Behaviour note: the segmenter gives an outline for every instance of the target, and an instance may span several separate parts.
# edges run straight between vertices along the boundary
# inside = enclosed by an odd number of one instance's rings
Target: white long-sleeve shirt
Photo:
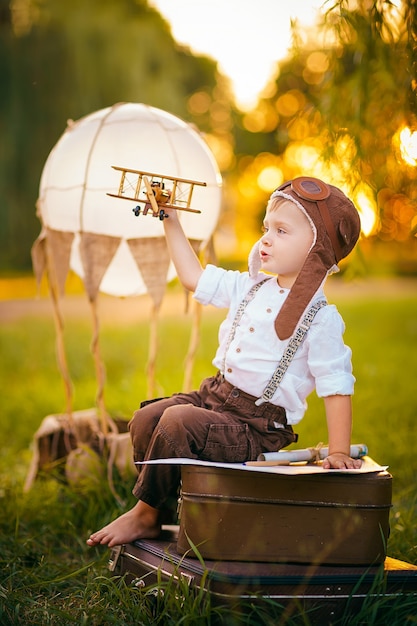
[[[227,350],[229,334],[239,305],[254,284],[268,277],[260,272],[254,280],[247,272],[230,271],[208,264],[201,276],[193,297],[202,304],[230,309],[219,330],[219,345],[212,364],[223,373],[226,380],[235,386],[256,397],[261,396],[286,348],[289,340],[280,340],[275,333],[274,321],[290,290],[281,288],[274,277],[264,283],[246,307]],[[307,408],[306,397],[315,389],[319,397],[334,395],[352,395],[355,379],[352,374],[351,350],[343,343],[344,323],[334,304],[319,309],[302,344],[297,351],[273,397],[271,402],[286,409],[288,424],[296,424],[301,420]],[[311,302],[324,297],[321,288]]]

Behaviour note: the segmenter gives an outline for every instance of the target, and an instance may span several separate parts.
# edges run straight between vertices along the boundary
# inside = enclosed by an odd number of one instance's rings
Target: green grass
[[[3,323],[0,328],[1,429],[0,437],[0,622],[3,626],[22,624],[46,625],[169,624],[212,624],[217,617],[224,624],[279,624],[280,609],[276,606],[252,607],[251,618],[238,617],[236,612],[211,606],[209,597],[189,595],[182,598],[169,584],[163,597],[146,589],[131,588],[120,579],[111,577],[107,569],[108,549],[86,547],[85,539],[91,531],[111,520],[123,510],[113,497],[106,482],[71,490],[58,475],[38,479],[28,495],[21,492],[31,456],[30,447],[32,436],[46,415],[63,411],[65,407],[63,387],[56,365],[54,328],[51,320],[29,315],[23,320]],[[368,444],[371,457],[390,468],[394,491],[388,552],[391,556],[417,564],[417,503],[415,442],[417,433],[417,403],[415,380],[417,369],[417,293],[385,299],[372,296],[337,303],[347,325],[345,339],[352,348],[356,379],[353,442]],[[146,366],[150,326],[146,322],[122,324],[117,321],[102,325],[101,346],[107,373],[105,400],[111,413],[128,419],[146,395]],[[160,349],[157,362],[157,395],[167,395],[182,389],[184,360],[190,334],[190,317],[179,314],[160,319]],[[94,365],[89,349],[91,329],[88,320],[67,321],[65,334],[69,365],[74,385],[74,409],[94,407],[96,391]],[[386,608],[382,597],[377,603],[370,598],[359,615],[346,617],[345,624],[417,624],[417,600],[402,598],[394,608]],[[194,385],[213,372],[211,363],[222,313],[203,314],[201,338],[193,374]],[[327,441],[322,402],[313,395],[310,399],[308,413],[298,428],[300,448]],[[129,485],[118,480],[117,487],[129,508],[133,502]],[[292,615],[285,624],[309,624],[309,615]]]

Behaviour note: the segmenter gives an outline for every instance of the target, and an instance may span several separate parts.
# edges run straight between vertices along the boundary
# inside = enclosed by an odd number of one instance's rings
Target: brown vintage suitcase
[[[189,552],[192,546],[196,546],[199,554],[205,559],[215,560],[357,565],[370,565],[384,562],[389,531],[389,516],[392,492],[392,476],[386,471],[360,474],[334,473],[289,475],[214,467],[183,465],[182,470],[182,487],[180,517],[180,529],[177,548],[180,555]]]
[[[113,548],[110,556],[109,567],[113,574],[125,576],[126,583],[149,592],[161,589],[161,583],[171,582],[178,587],[180,594],[184,584],[188,588],[210,592],[211,606],[230,606],[242,613],[249,612],[257,605],[269,613],[279,610],[292,617],[308,611],[309,623],[323,626],[348,613],[352,615],[359,612],[365,602],[367,606],[374,601],[385,608],[407,597],[414,607],[414,597],[417,607],[417,566],[387,557],[384,564],[370,567],[288,564],[205,560],[201,562],[197,559],[179,555],[176,549],[178,527],[166,527],[160,539],[141,539],[134,543]]]

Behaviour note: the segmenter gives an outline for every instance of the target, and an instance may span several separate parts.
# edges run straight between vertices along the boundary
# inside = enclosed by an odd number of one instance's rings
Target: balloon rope
[[[82,187],[82,192],[80,202],[80,209],[79,216],[80,220],[79,227],[80,232],[84,232],[84,204],[86,195],[88,178],[93,154],[97,142],[99,138],[100,133],[108,118],[119,105],[117,104],[111,107],[107,113],[100,121],[97,128],[88,151],[86,163],[84,173],[84,179]]]
[[[93,324],[93,334],[91,344],[91,351],[94,357],[97,385],[96,401],[103,434],[108,435],[108,416],[105,405],[104,398],[105,372],[105,368],[101,358],[99,339],[99,324],[97,310],[97,299],[91,300],[89,299],[91,307]]]
[[[192,375],[194,364],[195,355],[199,344],[202,307],[201,303],[195,302],[194,305],[194,311],[193,320],[188,351],[185,362],[185,372],[183,386],[183,391],[188,392],[192,389]]]
[[[68,367],[65,349],[64,336],[64,326],[59,304],[59,298],[58,287],[54,265],[51,252],[49,247],[48,240],[46,240],[46,259],[49,287],[53,308],[54,321],[56,333],[56,351],[59,370],[63,379],[66,402],[66,411],[70,424],[73,425],[73,407],[72,403],[73,389]]]
[[[148,360],[146,368],[147,378],[147,398],[153,398],[155,394],[155,379],[156,361],[158,346],[158,334],[157,330],[158,324],[158,319],[159,305],[154,304],[150,321],[150,332],[149,345]]]

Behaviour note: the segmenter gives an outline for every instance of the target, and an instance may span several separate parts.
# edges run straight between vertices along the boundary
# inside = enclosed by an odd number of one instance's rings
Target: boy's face
[[[288,200],[281,200],[268,207],[263,224],[264,234],[260,241],[260,251],[261,267],[264,271],[278,275],[280,285],[285,288],[291,288],[296,279],[313,244],[314,236],[312,228],[307,218],[299,208],[292,202]]]

